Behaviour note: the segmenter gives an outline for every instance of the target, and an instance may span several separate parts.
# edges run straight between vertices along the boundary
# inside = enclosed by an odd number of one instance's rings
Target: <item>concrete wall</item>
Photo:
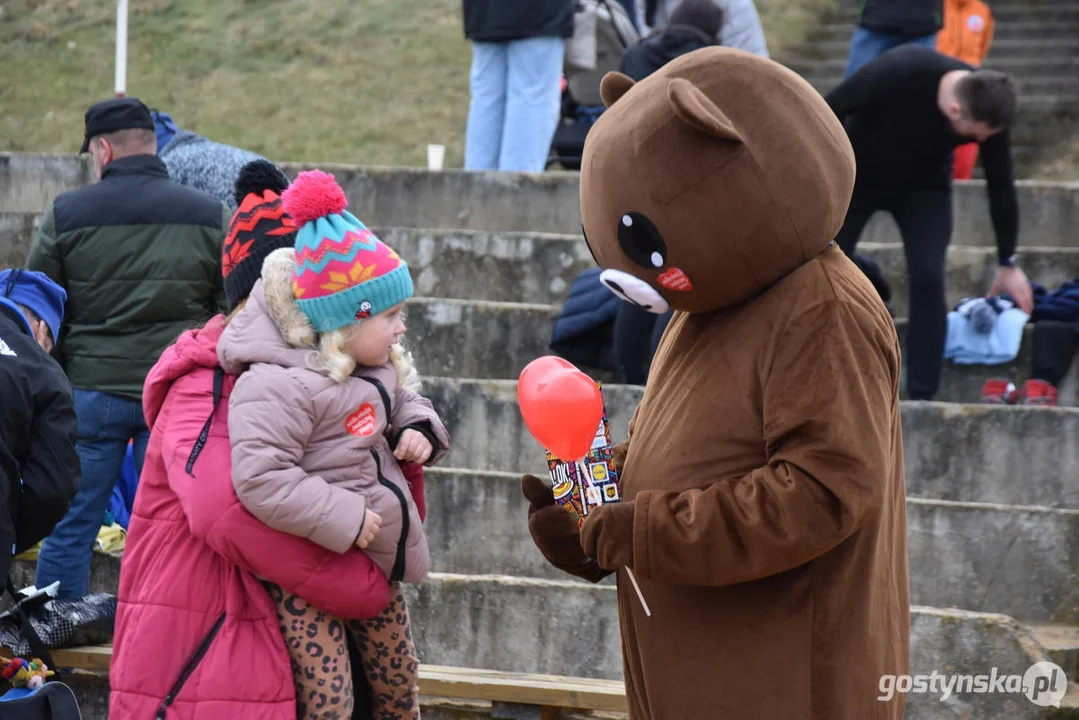
[[[434,574],[424,583],[405,587],[421,662],[509,671],[551,673],[618,680],[622,679],[621,648],[614,588],[569,581],[515,578],[495,575],[476,576]],[[994,666],[1000,674],[1023,674],[1033,663],[1047,659],[1029,633],[1007,616],[914,606],[911,613],[911,674],[988,674]],[[908,720],[942,720],[947,717],[986,720],[1024,720],[1044,717],[1043,711],[1021,695],[963,694],[943,703],[938,696],[909,695]],[[107,574],[118,578],[118,563],[115,557],[95,555],[95,564],[110,569],[95,572],[95,579]],[[16,562],[16,583],[28,580],[27,564]],[[115,581],[106,587],[93,583],[90,591],[116,588]]]
[[[917,402],[902,403],[907,489],[910,496],[968,502],[1079,509],[1079,485],[1072,470],[1079,462],[1074,439],[1079,433],[1079,408],[1052,409]],[[452,447],[443,467],[506,472],[547,472],[543,452],[523,423],[517,403],[514,381],[440,379],[427,379],[424,389],[452,433]],[[611,424],[612,438],[617,442],[626,437],[630,416],[643,395],[643,388],[620,385],[604,385],[603,393]]]
[[[573,281],[584,270],[595,265],[581,234],[553,234],[472,230],[432,230],[374,226],[374,231],[409,262],[418,295],[435,297],[561,305]],[[948,303],[950,307],[967,297],[982,295],[987,290],[997,264],[995,247],[950,247],[947,272]],[[1079,246],[1023,249],[1023,266],[1030,279],[1052,290],[1079,275]],[[862,243],[858,251],[876,260],[892,288],[892,311],[899,318],[908,316],[908,284],[903,247],[894,244]],[[35,213],[0,213],[0,267],[23,265],[41,215]]]
[[[319,164],[282,163],[283,169],[290,175],[315,167],[334,173],[350,199],[350,210],[370,225],[570,233],[580,232],[578,176],[574,173],[509,174],[456,171],[430,172],[423,170]],[[56,194],[89,182],[88,168],[74,155],[0,154],[0,211],[42,211]],[[1050,183],[1021,180],[1019,187],[1021,247],[1072,245],[1076,242],[1073,229],[1079,221],[1079,183]],[[972,181],[955,186],[955,245],[977,245],[993,242],[984,182]],[[864,242],[894,242],[897,236],[891,219],[877,218],[862,238]]]
[[[1079,622],[1079,588],[1074,581],[1079,574],[1079,510],[1020,507],[920,499],[911,499],[907,505],[912,602],[924,605],[1006,613],[1024,621]],[[429,508],[433,508],[425,527],[431,549],[433,571],[473,575],[496,574],[518,577],[558,579],[566,576],[549,565],[535,547],[526,527],[527,503],[521,494],[519,474],[453,470],[429,473],[426,485]]]

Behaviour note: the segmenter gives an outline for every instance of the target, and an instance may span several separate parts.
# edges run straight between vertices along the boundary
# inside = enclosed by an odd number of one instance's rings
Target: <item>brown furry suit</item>
[[[626,689],[632,720],[899,720],[905,695],[886,703],[877,701],[880,674],[909,672],[908,556],[899,397],[900,353],[893,323],[871,284],[831,241],[844,219],[854,180],[854,158],[843,129],[822,98],[802,79],[777,63],[735,50],[711,47],[682,57],[636,85],[615,73],[603,79],[607,111],[589,133],[581,175],[581,204],[587,240],[610,288],[659,312],[668,304],[677,311],[656,354],[644,397],[616,456],[626,500],[590,514],[580,534],[538,478],[524,478],[532,537],[552,564],[591,582],[617,571]],[[653,614],[647,618],[624,571],[631,566]]]

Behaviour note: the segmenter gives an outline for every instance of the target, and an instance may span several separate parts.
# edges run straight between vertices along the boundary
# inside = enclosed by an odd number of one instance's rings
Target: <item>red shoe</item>
[[[985,382],[982,389],[982,402],[988,404],[1004,404],[1008,405],[1015,404],[1018,398],[1018,393],[1016,388],[1013,383],[1005,379],[997,378],[992,378]]]
[[[1033,406],[1058,406],[1058,393],[1056,387],[1044,380],[1029,379],[1024,385],[1020,393],[1019,404]]]

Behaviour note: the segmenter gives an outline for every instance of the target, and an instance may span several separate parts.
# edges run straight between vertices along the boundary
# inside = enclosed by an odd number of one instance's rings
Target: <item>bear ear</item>
[[[612,71],[605,74],[601,81],[600,91],[602,99],[606,107],[610,107],[635,85],[635,81],[626,75],[616,71]]]
[[[684,78],[674,78],[668,85],[668,99],[675,113],[682,121],[699,130],[718,138],[740,143],[744,142],[740,134],[728,117],[697,87]]]

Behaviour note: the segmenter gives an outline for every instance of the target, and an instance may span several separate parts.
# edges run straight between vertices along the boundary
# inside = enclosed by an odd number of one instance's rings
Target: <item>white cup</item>
[[[445,145],[429,144],[427,147],[428,170],[442,170],[443,166],[445,151]]]

